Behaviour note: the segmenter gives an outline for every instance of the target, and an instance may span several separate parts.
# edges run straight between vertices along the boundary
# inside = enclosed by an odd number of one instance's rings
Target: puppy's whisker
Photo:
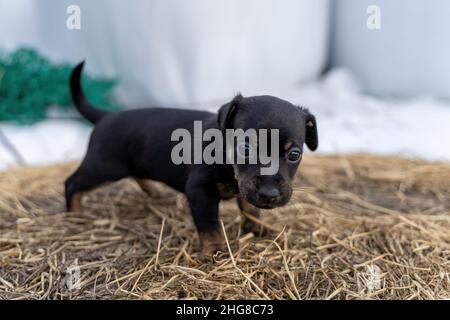
[[[295,191],[311,191],[317,189],[313,187],[293,187],[295,188],[291,188]]]

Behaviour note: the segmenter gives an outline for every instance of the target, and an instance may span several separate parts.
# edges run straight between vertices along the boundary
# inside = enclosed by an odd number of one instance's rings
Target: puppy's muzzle
[[[276,186],[264,185],[258,189],[256,196],[257,200],[257,202],[263,207],[267,207],[269,208],[277,206],[282,199],[280,191]]]
[[[263,186],[258,190],[257,194],[258,200],[264,203],[273,203],[277,201],[280,197],[280,193],[279,189],[273,186]]]

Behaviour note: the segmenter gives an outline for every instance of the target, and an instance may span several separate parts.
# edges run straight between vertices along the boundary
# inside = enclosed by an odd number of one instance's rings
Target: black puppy
[[[145,191],[150,192],[146,184],[146,179],[162,182],[186,195],[194,222],[199,234],[203,253],[210,255],[221,249],[223,244],[219,226],[219,214],[218,209],[220,200],[236,196],[241,211],[254,216],[259,217],[259,208],[269,209],[285,205],[289,201],[292,194],[292,182],[302,157],[304,142],[313,152],[318,146],[317,126],[315,118],[308,110],[271,96],[243,97],[239,94],[229,103],[222,106],[217,114],[199,111],[159,108],[155,108],[109,113],[92,107],[85,97],[80,84],[80,79],[84,62],[73,69],[70,83],[73,101],[79,112],[88,120],[96,125],[91,137],[87,154],[80,166],[66,181],[66,201],[68,210],[79,210],[82,194],[102,184],[115,181],[127,177],[134,177]],[[261,164],[185,164],[175,165],[171,159],[171,152],[177,142],[171,140],[171,133],[181,127],[193,133],[194,121],[202,121],[203,129],[216,128],[223,132],[227,129],[279,129],[279,171],[272,175],[261,175]],[[246,219],[243,225],[245,231],[257,232],[258,226],[250,219]]]

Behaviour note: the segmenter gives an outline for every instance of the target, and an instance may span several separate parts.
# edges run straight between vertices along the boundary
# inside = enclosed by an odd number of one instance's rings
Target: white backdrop
[[[438,18],[434,23],[413,17],[433,16],[428,9],[404,7],[406,15],[413,10],[403,27],[397,23],[399,8],[394,4],[406,1],[382,1],[382,33],[367,33],[365,26],[368,0],[339,0],[338,15],[334,57],[357,73],[357,77],[344,70],[334,70],[318,81],[307,81],[317,77],[326,58],[328,0],[285,0],[276,2],[267,0],[188,0],[69,0],[0,0],[0,46],[11,48],[23,43],[35,45],[54,60],[76,62],[86,57],[90,72],[121,78],[118,95],[130,105],[167,104],[206,102],[189,106],[215,109],[239,89],[246,95],[269,93],[306,106],[317,116],[320,139],[319,153],[363,152],[391,154],[450,161],[450,131],[450,104],[428,98],[391,101],[362,94],[359,87],[397,90],[403,87],[414,94],[413,85],[445,88],[450,82],[444,80],[449,61],[448,41],[439,41],[448,29],[443,27],[449,20],[441,19],[449,5],[434,9]],[[46,120],[31,127],[19,127],[0,122],[0,128],[22,154],[28,164],[40,164],[81,158],[86,150],[90,128],[77,121]],[[66,5],[78,2],[82,10],[82,31],[66,30]],[[10,154],[0,144],[0,169],[16,164]],[[420,131],[416,128],[425,120],[429,126]],[[429,40],[420,28],[428,26],[429,30]],[[419,39],[426,40],[424,48],[417,46]],[[432,8],[440,0],[429,1]],[[396,12],[394,20],[388,15]],[[404,39],[407,30],[413,31]],[[299,82],[308,82],[300,87]]]
[[[245,95],[270,93],[277,89],[315,79],[320,73],[327,57],[328,27],[328,0],[286,0],[282,2],[273,0],[151,0],[64,0],[60,1],[46,0],[0,0],[0,44],[10,48],[22,43],[35,45],[56,61],[77,61],[87,58],[87,69],[96,74],[116,77],[121,80],[116,93],[123,103],[133,106],[187,104],[198,104],[227,99],[240,90]],[[81,7],[81,30],[70,31],[66,27],[66,7],[75,3]]]
[[[379,95],[390,95],[398,97],[414,97],[422,95],[428,95],[450,99],[450,0],[435,0],[431,1],[417,0],[339,0],[334,3],[335,23],[334,27],[332,56],[334,65],[350,68],[362,81],[363,86],[366,92]],[[377,5],[381,10],[381,29],[372,31],[366,27],[367,16],[366,11],[369,5]]]

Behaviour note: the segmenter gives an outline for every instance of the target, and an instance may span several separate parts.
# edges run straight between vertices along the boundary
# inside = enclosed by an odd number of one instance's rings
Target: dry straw
[[[290,206],[264,213],[260,224],[270,227],[269,234],[263,238],[239,232],[240,218],[234,201],[221,204],[222,227],[226,237],[227,249],[216,256],[214,261],[203,261],[198,255],[198,239],[189,214],[180,207],[180,194],[152,200],[130,179],[93,191],[83,199],[84,211],[80,213],[64,213],[63,180],[75,168],[74,164],[35,168],[26,168],[0,173],[0,299],[290,299],[450,299],[450,164],[432,163],[396,158],[354,155],[350,156],[313,156],[305,157]],[[79,266],[79,280],[74,287],[67,287],[71,266]]]

